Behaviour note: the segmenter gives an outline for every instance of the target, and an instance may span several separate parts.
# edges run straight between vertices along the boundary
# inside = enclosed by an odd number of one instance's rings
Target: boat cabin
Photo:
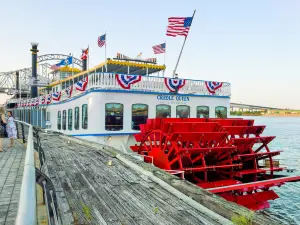
[[[229,115],[230,97],[230,84],[225,82],[217,82],[180,78],[176,79],[164,77],[165,65],[157,65],[153,58],[147,61],[116,58],[107,61],[89,70],[65,77],[50,84],[48,88],[39,88],[40,97],[32,99],[11,99],[8,103],[15,103],[15,107],[7,109],[13,110],[15,118],[43,128],[47,127],[46,122],[51,130],[105,144],[111,145],[124,150],[134,141],[131,135],[139,132],[139,124],[146,123],[148,118],[210,118],[221,117],[225,118]]]

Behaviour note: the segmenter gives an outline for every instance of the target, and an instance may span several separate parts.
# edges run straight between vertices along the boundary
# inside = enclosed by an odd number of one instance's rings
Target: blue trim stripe
[[[225,98],[229,99],[231,97],[229,96],[220,96],[206,95],[188,94],[183,94],[177,93],[179,94],[160,92],[150,92],[138,91],[114,90],[107,90],[91,88],[84,93],[80,95],[74,97],[70,99],[57,103],[52,103],[48,105],[41,105],[39,106],[44,106],[57,105],[72,101],[89,94],[95,92],[106,92],[125,93],[142,94],[161,95],[175,95],[184,96],[197,97],[201,97],[220,98]]]
[[[138,134],[138,132],[136,133],[102,133],[86,134],[72,134],[69,136],[116,136],[129,135]]]

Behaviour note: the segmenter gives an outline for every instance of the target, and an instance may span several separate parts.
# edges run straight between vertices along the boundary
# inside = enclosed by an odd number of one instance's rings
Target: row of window
[[[58,111],[57,118],[58,116],[57,123],[57,129],[60,130],[66,130],[67,128],[67,110],[63,110],[61,116],[61,111]],[[88,106],[89,105],[85,104],[83,105],[82,106],[82,129],[87,129],[88,127]],[[80,115],[80,111],[79,107],[75,107],[74,110],[74,128],[75,130],[79,130],[80,125],[79,122]],[[73,109],[68,109],[68,130],[72,130],[73,128]]]
[[[124,108],[123,104],[117,103],[106,103],[105,106],[105,130],[110,131],[117,131],[123,129],[123,120]],[[144,104],[132,104],[132,115],[131,128],[134,130],[140,130],[139,125],[147,122],[148,116],[148,105]],[[156,118],[171,118],[171,106],[162,104],[160,105],[156,105]],[[190,106],[184,105],[178,105],[176,108],[176,118],[190,118]],[[67,124],[67,111],[63,109],[61,117],[61,111],[58,111],[58,115],[57,126],[58,130],[66,130]],[[197,106],[196,111],[196,118],[209,118],[209,106]],[[82,128],[87,130],[88,124],[88,107],[85,103],[82,107]],[[217,106],[215,110],[216,117],[221,118],[227,118],[227,108],[222,106]],[[74,112],[74,129],[79,131],[79,122],[80,112],[79,107],[75,107]],[[73,109],[68,109],[68,130],[72,130],[73,126]]]
[[[40,109],[16,109],[12,110],[13,112],[14,118],[18,120],[23,121],[35,126],[39,126],[43,128],[45,127],[45,122],[48,118],[49,120],[49,112],[46,113],[46,108],[42,108]]]

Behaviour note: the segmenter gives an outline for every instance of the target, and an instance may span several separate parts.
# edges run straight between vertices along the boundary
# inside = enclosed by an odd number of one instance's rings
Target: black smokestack
[[[37,50],[38,43],[31,43],[32,47],[30,51],[32,52],[32,79],[35,80],[36,80],[37,76],[37,58],[38,48]],[[31,98],[33,98],[37,97],[37,86],[31,86]]]

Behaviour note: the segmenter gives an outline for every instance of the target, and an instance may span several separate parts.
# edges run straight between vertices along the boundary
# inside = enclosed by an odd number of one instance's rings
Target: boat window
[[[41,124],[42,128],[45,128],[45,121],[47,120],[46,115],[46,108],[42,108],[41,111]]]
[[[222,106],[219,106],[215,108],[215,114],[217,118],[227,118],[227,108]]]
[[[66,130],[66,110],[63,110],[63,114],[62,123],[62,129],[65,130]]]
[[[156,105],[156,117],[159,118],[170,118],[171,116],[171,106],[169,105],[159,104],[161,105]]]
[[[58,111],[57,124],[57,129],[60,130],[61,130],[61,111]]]
[[[197,110],[196,114],[197,118],[209,118],[209,107],[207,106],[197,106]]]
[[[190,107],[186,105],[178,105],[176,108],[176,118],[189,118],[190,116]]]
[[[72,130],[72,124],[73,120],[72,109],[68,109],[68,130]]]
[[[115,103],[107,103],[105,106],[105,129],[108,130],[113,131],[122,130],[123,128],[123,104]]]
[[[27,111],[27,123],[31,124],[31,111],[29,108]]]
[[[46,115],[46,120],[49,121],[50,121],[50,112],[47,112]]]
[[[144,104],[133,104],[132,107],[132,129],[135,130],[140,130],[139,124],[145,124],[148,118],[148,105]]]
[[[75,115],[74,122],[74,126],[75,130],[79,130],[79,124],[80,114],[79,107],[75,107],[75,113],[74,117]]]
[[[88,127],[88,106],[89,105],[86,104],[82,105],[82,127],[83,129],[87,129]]]

